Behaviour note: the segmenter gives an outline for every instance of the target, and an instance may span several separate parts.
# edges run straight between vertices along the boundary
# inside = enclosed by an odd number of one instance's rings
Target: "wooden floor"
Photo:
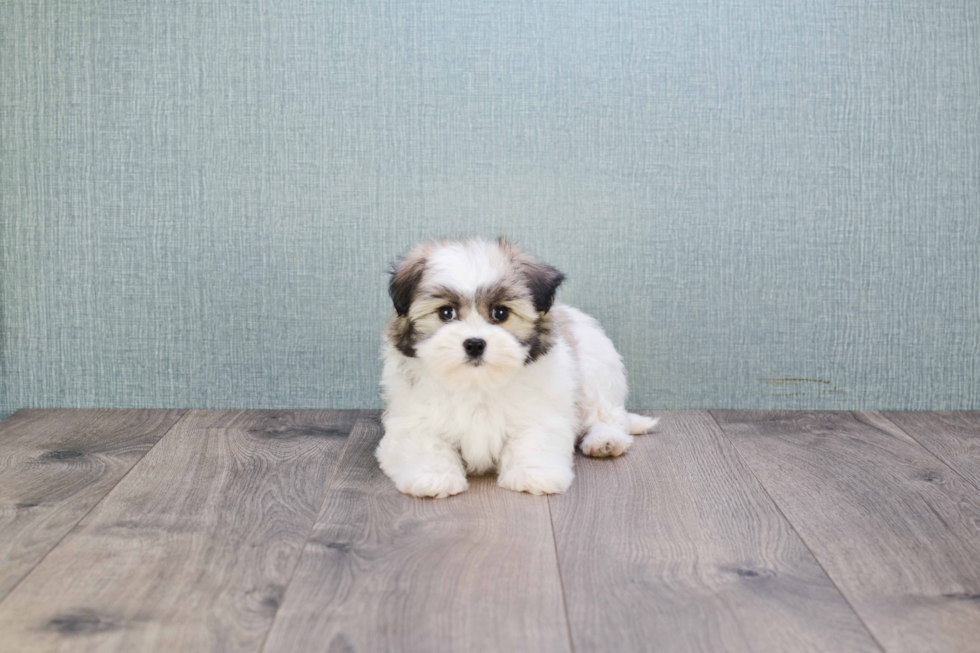
[[[565,496],[537,497],[500,490],[492,477],[475,479],[468,492],[448,500],[419,500],[400,495],[381,473],[372,454],[381,433],[377,412],[335,411],[23,410],[0,423],[0,651],[240,651],[247,652],[502,651],[507,653],[593,651],[980,651],[980,413],[664,412],[660,431],[639,438],[624,457],[612,460],[576,458],[576,480]]]

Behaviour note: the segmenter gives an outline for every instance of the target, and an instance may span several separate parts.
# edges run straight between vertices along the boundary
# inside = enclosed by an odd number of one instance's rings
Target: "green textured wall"
[[[980,5],[974,0],[813,1],[507,2],[492,0],[357,3],[304,0],[128,3],[0,2],[0,416],[22,406],[377,407],[379,333],[387,312],[385,264],[417,238],[447,234],[510,235],[569,275],[560,297],[600,317],[627,360],[635,407],[978,408],[980,396]]]

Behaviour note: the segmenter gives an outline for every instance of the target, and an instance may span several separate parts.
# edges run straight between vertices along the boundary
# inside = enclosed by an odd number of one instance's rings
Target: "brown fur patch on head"
[[[464,320],[471,309],[467,299],[452,289],[441,287],[420,290],[408,313],[408,317],[414,325],[414,334],[415,342],[425,339],[437,331],[444,323],[439,315],[439,311],[442,307],[449,306],[455,309],[459,318]]]
[[[523,343],[527,343],[533,336],[534,326],[539,316],[533,305],[529,291],[518,276],[511,276],[492,286],[478,289],[475,299],[475,308],[488,323],[495,324],[510,332]],[[508,309],[508,316],[503,322],[497,322],[493,317],[493,309],[499,305]]]
[[[530,364],[548,352],[554,343],[555,337],[550,313],[537,310],[531,290],[527,286],[522,274],[489,288],[481,288],[476,297],[477,308],[485,320],[509,331],[528,349],[526,364]],[[498,306],[502,306],[508,309],[508,316],[503,322],[497,322],[493,317],[493,309]]]
[[[529,292],[535,308],[539,312],[547,313],[553,305],[557,289],[565,278],[564,274],[555,268],[540,262],[522,251],[502,236],[498,241],[498,245],[509,257],[514,263],[515,271],[523,277],[524,283]]]
[[[390,319],[386,328],[386,336],[390,343],[404,355],[408,357],[415,357],[416,354],[414,346],[417,341],[417,333],[415,332],[414,323],[406,316],[399,316],[397,314]]]
[[[507,287],[511,289],[520,288],[522,308],[516,311],[524,323],[518,331],[514,330],[515,334],[529,349],[526,364],[530,364],[548,352],[558,337],[549,312],[554,303],[556,293],[565,276],[555,268],[541,262],[522,251],[514,244],[502,237],[498,241],[498,245],[512,262],[512,272],[507,281]]]
[[[555,341],[555,332],[550,314],[542,314],[536,322],[534,332],[531,338],[528,342],[529,350],[525,364],[529,364],[533,362],[538,358],[548,353]]]
[[[406,316],[414,297],[415,293],[424,273],[426,261],[431,250],[428,245],[422,245],[415,248],[405,256],[393,263],[388,270],[391,277],[389,284],[389,294],[392,300],[395,311],[400,316]]]
[[[436,245],[432,243],[424,243],[415,247],[406,255],[392,264],[388,270],[391,277],[389,284],[389,294],[392,300],[395,313],[387,325],[387,338],[400,352],[409,357],[415,357],[414,345],[417,340],[417,333],[413,322],[408,314],[414,300],[425,271],[426,260]]]

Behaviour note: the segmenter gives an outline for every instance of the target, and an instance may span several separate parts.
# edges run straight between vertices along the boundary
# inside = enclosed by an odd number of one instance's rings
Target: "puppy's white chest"
[[[507,435],[507,425],[499,411],[495,411],[489,406],[476,402],[470,403],[464,402],[457,405],[457,419],[453,420],[457,426],[456,432],[451,436],[458,446],[468,472],[477,474],[487,472],[493,469],[499,460]]]

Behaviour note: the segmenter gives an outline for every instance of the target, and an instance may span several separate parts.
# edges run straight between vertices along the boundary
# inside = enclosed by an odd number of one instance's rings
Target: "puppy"
[[[627,381],[621,358],[597,321],[577,309],[554,302],[556,291],[565,277],[558,270],[539,262],[504,239],[490,241],[478,240],[423,243],[392,265],[389,291],[395,308],[383,336],[384,435],[375,453],[381,468],[401,492],[419,497],[447,497],[467,490],[467,474],[481,474],[496,470],[500,487],[535,494],[563,493],[573,480],[573,455],[577,440],[583,453],[593,456],[619,456],[631,445],[633,435],[651,430],[658,420],[626,412]]]

